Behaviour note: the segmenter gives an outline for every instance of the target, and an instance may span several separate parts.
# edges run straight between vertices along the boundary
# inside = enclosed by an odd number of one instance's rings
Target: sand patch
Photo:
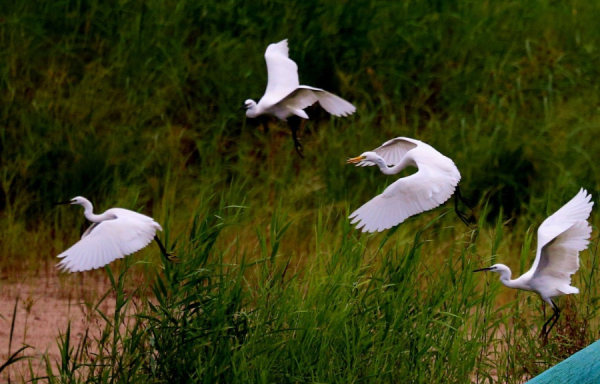
[[[60,353],[57,341],[60,334],[64,334],[70,322],[71,328],[71,343],[76,346],[84,336],[87,329],[89,338],[99,335],[106,323],[94,309],[99,300],[111,288],[105,271],[101,270],[90,273],[74,275],[57,274],[44,277],[24,277],[19,281],[9,281],[8,277],[0,281],[0,365],[5,362],[9,355],[25,345],[32,346],[22,353],[33,358],[29,360],[23,360],[11,366],[0,374],[0,382],[12,381],[17,382],[31,379],[29,364],[33,367],[34,377],[46,377],[46,363],[43,356],[47,353],[52,364],[60,361]],[[109,316],[114,313],[115,299],[112,292],[97,308]],[[15,303],[17,303],[16,319],[13,332],[12,342],[9,350],[9,343]]]

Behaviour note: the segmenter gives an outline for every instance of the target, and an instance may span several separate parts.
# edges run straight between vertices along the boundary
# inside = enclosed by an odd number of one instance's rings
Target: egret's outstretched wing
[[[318,101],[327,112],[335,116],[347,116],[355,112],[356,110],[355,106],[343,99],[331,93],[318,88],[302,85],[284,99],[282,103],[284,106],[299,110],[304,109]]]
[[[594,203],[591,200],[591,195],[587,191],[582,188],[575,197],[544,221],[538,229],[538,241],[536,258],[529,273],[536,271],[539,263],[543,248],[559,235],[573,226],[576,222],[587,220],[591,212]]]
[[[400,179],[388,187],[382,194],[377,196],[359,208],[349,216],[352,224],[357,223],[357,229],[362,228],[363,232],[383,231],[401,223],[410,216],[432,209],[442,204],[450,198],[460,180],[460,174],[457,169],[452,173],[441,172],[436,168],[425,165],[419,165],[419,171],[412,175]]]
[[[271,106],[277,103],[296,90],[299,86],[298,68],[295,62],[289,59],[287,39],[277,43],[269,45],[265,53],[265,57],[268,73],[268,83],[265,93],[260,102],[266,108]]]
[[[389,140],[373,151],[383,158],[387,165],[390,166],[398,164],[405,155],[411,150],[420,145],[426,145],[426,144],[418,140],[401,137]],[[376,164],[374,162],[364,160],[356,164],[358,166],[372,166]]]
[[[341,117],[342,116],[348,116],[352,114],[356,111],[356,107],[352,104],[340,97],[329,92],[321,90],[317,94],[319,98],[319,103],[326,111],[335,116]]]
[[[312,90],[304,88],[298,88],[284,98],[280,103],[282,107],[297,111],[301,111],[307,107],[312,105],[319,100],[317,93]],[[308,118],[305,112],[304,114],[299,117]]]
[[[571,275],[575,273],[579,268],[579,252],[587,248],[592,229],[587,220],[579,220],[569,228],[560,234],[542,248],[537,267],[534,271],[530,284],[539,291],[543,292],[548,287],[554,287],[561,292],[565,294],[576,293],[580,291],[575,287],[570,286],[571,282]]]
[[[146,216],[139,215],[147,219],[142,220],[134,216],[124,216],[111,220],[106,220],[94,225],[92,231],[86,231],[87,234],[70,248],[57,256],[64,259],[56,266],[70,272],[79,272],[99,268],[115,260],[131,254],[147,246],[154,238],[156,231],[160,226]]]

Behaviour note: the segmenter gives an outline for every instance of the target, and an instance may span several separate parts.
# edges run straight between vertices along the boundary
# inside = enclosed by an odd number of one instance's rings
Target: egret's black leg
[[[543,324],[542,331],[541,333],[543,337],[547,339],[549,333],[558,320],[560,315],[560,310],[552,300],[552,305],[553,313],[551,317]],[[547,325],[552,321],[552,323],[548,329],[546,329]]]
[[[543,300],[542,305],[543,316],[545,319],[546,315],[546,302],[544,301]]]
[[[303,153],[303,148],[298,139],[297,134],[301,124],[301,120],[299,117],[293,116],[287,119],[290,128],[292,133],[292,137],[296,151],[301,156],[299,157],[304,158]]]
[[[542,327],[541,336],[542,336],[546,337],[547,335],[546,328],[547,326],[554,317],[555,315],[555,313],[553,313],[551,317],[544,323]]]
[[[157,235],[155,235],[154,239],[158,245],[161,252],[166,259],[170,261],[175,263],[179,263],[180,259],[176,256],[174,252],[168,252],[162,243],[159,239]]]
[[[454,195],[455,197],[455,211],[457,215],[466,226],[469,226],[469,224],[474,224],[476,221],[474,215],[474,213],[469,216],[469,217],[464,213],[458,209],[458,203],[459,199],[472,211],[470,212],[474,212],[473,209],[466,200],[466,199],[463,198],[461,194],[459,185],[457,185]]]
[[[553,304],[554,314],[555,319],[554,320],[551,324],[547,332],[547,336],[549,334],[551,330],[557,322],[559,318],[561,311],[559,307],[552,301]]]
[[[269,130],[268,120],[265,118],[260,119],[262,120],[261,125],[262,123],[264,133],[266,134],[270,131]]]
[[[457,215],[466,226],[467,226],[469,225],[469,221],[465,214],[459,210],[458,205],[458,199],[459,201],[458,193],[458,189],[457,192],[455,194],[455,212]]]

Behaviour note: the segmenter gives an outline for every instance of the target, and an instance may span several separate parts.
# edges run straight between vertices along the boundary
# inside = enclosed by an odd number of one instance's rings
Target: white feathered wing
[[[579,252],[587,248],[592,229],[590,225],[585,221],[578,221],[574,225],[564,232],[543,248],[539,264],[533,275],[530,283],[534,289],[542,293],[542,296],[553,297],[563,294],[568,294],[579,293],[578,288],[571,286],[571,275],[575,273],[579,268]],[[555,288],[558,292],[552,292]]]
[[[131,254],[147,246],[153,239],[157,230],[162,230],[161,226],[149,217],[132,211],[116,208],[109,211],[118,216],[112,220],[106,220],[99,223],[94,223],[83,235],[80,240],[57,257],[64,259],[56,265],[60,268],[69,272],[80,272],[98,268],[108,264],[115,260]]]
[[[286,97],[281,103],[284,106],[299,110],[302,110],[318,101],[321,106],[329,113],[338,117],[346,116],[350,115],[356,111],[356,107],[344,99],[322,89],[301,85],[298,89]],[[299,116],[301,117],[308,118],[308,116]]]
[[[398,225],[411,216],[434,208],[442,204],[451,197],[460,178],[445,175],[434,178],[430,177],[431,170],[422,165],[417,173],[400,179],[386,188],[384,192],[362,206],[349,216],[352,224],[358,223],[357,229],[362,228],[362,232],[380,232]]]
[[[575,197],[546,219],[540,226],[538,230],[538,240],[536,258],[529,272],[533,273],[537,268],[541,255],[543,247],[545,246],[559,235],[567,230],[574,225],[577,221],[587,220],[591,212],[594,203],[591,200],[591,196],[582,188]]]
[[[270,44],[267,48],[265,54],[268,76],[268,81],[266,90],[260,102],[263,108],[267,109],[278,103],[291,94],[300,86],[298,74],[298,68],[295,62],[289,58],[289,52],[287,39],[278,43]]]
[[[273,107],[275,115],[281,119],[292,113],[307,119],[308,115],[302,110],[318,101],[325,110],[335,116],[346,116],[354,113],[356,109],[352,104],[337,96],[322,89],[301,85],[299,83],[298,68],[296,63],[289,58],[289,49],[287,39],[278,43],[270,44],[265,53],[268,75],[268,83],[265,93],[260,101],[261,108],[265,110]]]
[[[579,253],[587,248],[592,229],[587,220],[591,212],[593,204],[591,196],[582,188],[577,195],[560,209],[544,221],[538,230],[538,247],[535,262],[526,275],[531,275],[530,285],[545,298],[555,297],[564,294],[570,294],[579,293],[578,288],[571,286],[571,277],[579,268]]]

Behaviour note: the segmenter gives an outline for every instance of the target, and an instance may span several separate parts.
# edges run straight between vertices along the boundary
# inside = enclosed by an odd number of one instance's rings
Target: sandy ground
[[[104,271],[94,271],[93,273],[73,275],[61,274],[51,274],[45,277],[25,277],[18,281],[3,277],[0,281],[0,366],[8,359],[11,327],[15,305],[17,302],[17,310],[10,352],[13,353],[23,346],[28,345],[32,347],[23,352],[32,359],[23,360],[0,373],[0,382],[21,382],[31,378],[28,367],[30,362],[34,370],[34,376],[41,377],[46,376],[46,364],[42,357],[47,352],[52,362],[61,361],[57,341],[60,334],[65,332],[67,325],[71,323],[71,341],[75,346],[84,335],[86,330],[92,335],[100,334],[99,330],[104,328],[105,322],[93,309],[102,295],[108,291],[110,286]],[[114,314],[114,297],[109,295],[98,308],[105,314]]]

